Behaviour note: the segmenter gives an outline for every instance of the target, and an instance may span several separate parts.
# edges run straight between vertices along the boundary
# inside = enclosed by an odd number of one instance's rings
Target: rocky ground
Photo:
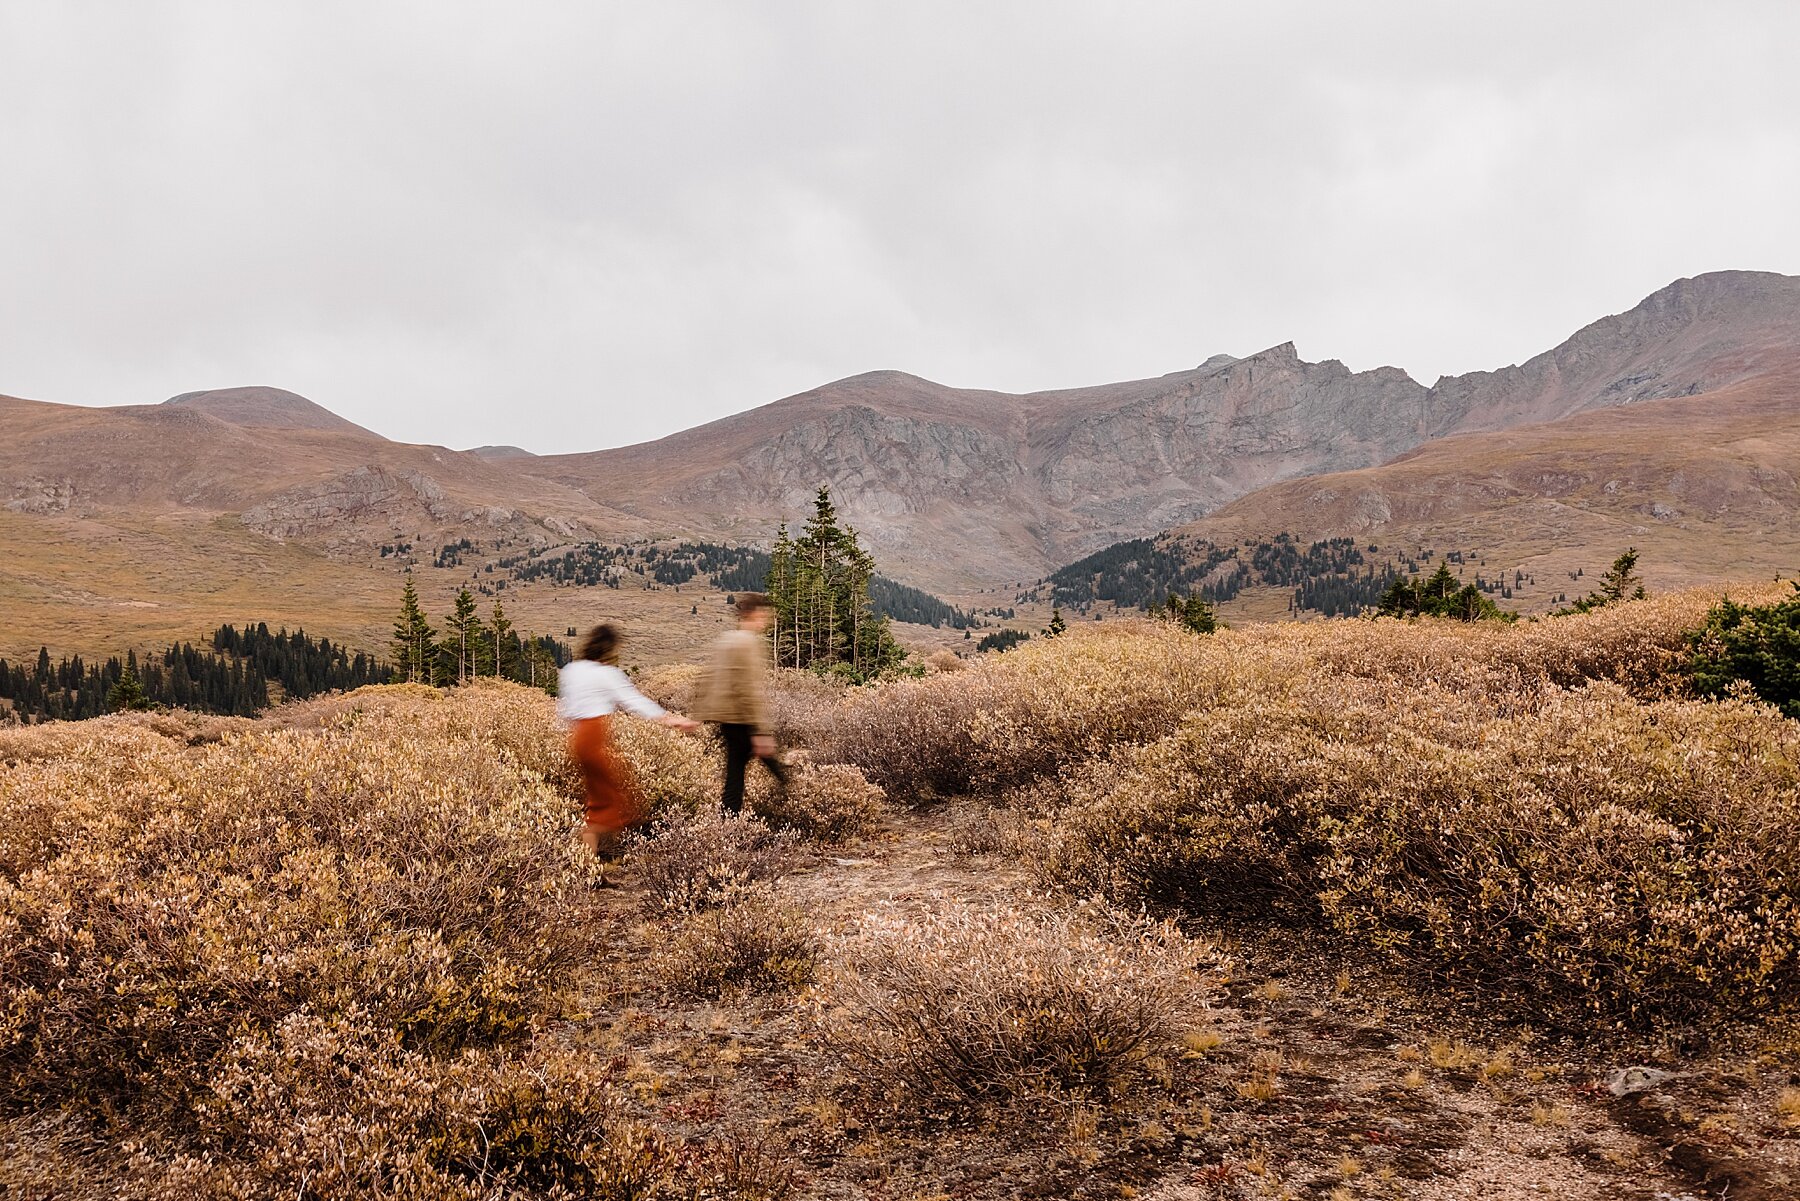
[[[1150,1062],[1143,1087],[1106,1099],[1051,1098],[951,1119],[901,1110],[847,1073],[818,1041],[807,994],[750,995],[714,1004],[676,1002],[660,992],[647,968],[669,929],[644,915],[644,892],[628,864],[607,904],[618,929],[614,955],[566,1036],[614,1060],[629,1083],[641,1116],[692,1137],[739,1139],[751,1160],[743,1179],[792,1180],[799,1196],[823,1198],[1332,1198],[1613,1198],[1643,1201],[1684,1198],[1792,1198],[1800,1193],[1800,1041],[1764,1028],[1704,1054],[1567,1045],[1527,1030],[1473,998],[1416,986],[1375,965],[1279,932],[1196,929],[1204,997],[1178,1050]],[[1002,854],[967,853],[966,821],[942,812],[898,817],[878,838],[822,852],[776,884],[779,895],[824,930],[847,928],[872,911],[924,912],[951,903],[1028,906],[1065,903],[1033,894],[1025,872]]]

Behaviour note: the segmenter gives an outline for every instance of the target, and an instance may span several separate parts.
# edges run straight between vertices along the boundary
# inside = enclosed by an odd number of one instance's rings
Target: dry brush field
[[[380,688],[288,707],[257,721],[147,715],[0,732],[0,1196],[39,1198],[1101,1198],[1792,1197],[1800,1187],[1800,1048],[1788,1009],[1800,990],[1800,725],[1744,695],[1707,703],[1687,695],[1676,665],[1714,596],[1692,592],[1516,627],[1332,621],[1193,636],[1166,625],[1110,623],[915,680],[856,690],[801,676],[782,680],[774,707],[799,769],[790,795],[759,794],[756,818],[717,814],[714,748],[654,726],[621,722],[623,746],[656,817],[604,891],[572,839],[576,791],[547,698],[518,687]],[[695,668],[653,670],[645,686],[678,707],[694,686]]]

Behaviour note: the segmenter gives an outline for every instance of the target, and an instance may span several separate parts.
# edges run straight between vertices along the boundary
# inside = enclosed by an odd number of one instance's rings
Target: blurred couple
[[[559,674],[557,714],[570,725],[569,750],[584,782],[585,802],[581,839],[585,849],[600,858],[615,856],[622,833],[648,816],[612,741],[611,718],[621,710],[684,732],[694,732],[703,721],[716,727],[724,748],[725,768],[721,804],[730,813],[742,811],[748,767],[754,759],[763,763],[784,790],[787,775],[778,755],[768,715],[766,668],[768,653],[763,637],[771,614],[767,596],[746,592],[735,597],[736,626],[717,639],[695,693],[692,718],[670,712],[640,692],[618,664],[622,636],[612,624],[601,624],[588,632],[576,657]]]

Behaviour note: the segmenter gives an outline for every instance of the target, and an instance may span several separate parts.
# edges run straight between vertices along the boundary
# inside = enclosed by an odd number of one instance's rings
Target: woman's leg
[[[640,810],[623,768],[612,748],[608,718],[590,718],[576,723],[571,739],[571,748],[581,769],[586,792],[581,840],[583,847],[594,855],[611,854],[616,848],[619,834],[639,820]]]

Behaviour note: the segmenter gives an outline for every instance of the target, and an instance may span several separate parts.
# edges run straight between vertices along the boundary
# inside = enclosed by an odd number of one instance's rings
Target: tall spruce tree
[[[488,630],[492,640],[492,674],[497,678],[508,678],[511,669],[515,640],[512,636],[512,624],[505,614],[500,600],[495,598]]]
[[[412,575],[408,570],[402,596],[401,611],[394,624],[391,643],[395,673],[403,682],[431,684],[437,657],[433,631],[420,604]]]
[[[112,712],[150,709],[151,703],[137,675],[134,652],[127,664],[123,669],[118,680],[109,689],[106,695],[106,709]]]

